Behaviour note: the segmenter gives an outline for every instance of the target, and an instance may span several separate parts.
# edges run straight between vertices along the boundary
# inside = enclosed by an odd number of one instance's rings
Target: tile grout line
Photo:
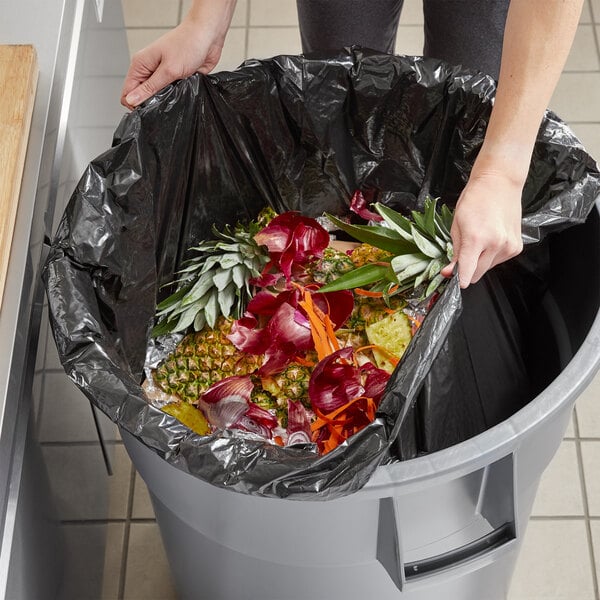
[[[173,29],[176,25],[170,25],[162,24],[160,25],[148,25],[128,26],[124,29],[129,30],[137,31],[152,30],[169,30]],[[241,29],[245,27],[245,25],[231,25],[228,29]]]
[[[93,441],[89,441],[44,441],[38,442],[41,447],[94,447],[100,444],[98,440]],[[124,446],[123,440],[105,440],[105,444],[109,446]]]
[[[136,471],[133,465],[131,465],[128,504],[124,528],[121,561],[121,566],[119,578],[118,600],[125,600],[124,596],[126,579],[128,555],[130,536],[130,526],[133,508],[133,504],[135,489],[135,483]]]
[[[177,20],[178,24],[181,23],[183,15],[183,0],[179,0],[178,14],[178,18]]]
[[[585,515],[532,515],[530,518],[531,521],[585,521],[586,519]]]
[[[249,40],[250,21],[251,5],[251,0],[248,0],[246,8],[245,25],[244,51],[244,60],[248,60]]]
[[[584,514],[584,518],[588,548],[588,554],[590,562],[594,596],[596,600],[600,600],[600,595],[598,583],[598,574],[596,566],[595,553],[592,536],[590,516],[585,473],[583,462],[582,443],[579,437],[580,429],[577,408],[574,406],[573,415],[573,422],[575,433],[575,443],[580,481]]]
[[[48,340],[50,337],[50,325],[47,321],[45,327],[44,353],[43,364],[40,376],[41,377],[39,395],[40,393],[38,408],[38,412],[36,416],[35,429],[35,437],[37,442],[39,443],[41,432],[41,426],[44,410],[46,386],[46,363],[48,356]],[[45,305],[44,310],[49,310]]]
[[[75,526],[84,525],[94,525],[117,524],[125,524],[129,520],[125,517],[121,518],[113,517],[114,518],[100,519],[69,519],[61,520],[59,524],[64,525]],[[156,524],[156,518],[145,518],[141,517],[135,518],[132,517],[129,521],[135,524]]]
[[[590,15],[592,23],[592,32],[596,48],[597,55],[600,62],[600,38],[599,40],[598,30],[596,22],[596,17],[594,14],[594,12],[592,0],[586,0],[590,11]],[[600,593],[599,595],[599,600],[600,600]]]

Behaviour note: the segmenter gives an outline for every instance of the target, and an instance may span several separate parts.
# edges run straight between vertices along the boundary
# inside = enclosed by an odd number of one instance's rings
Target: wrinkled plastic
[[[529,253],[496,271],[464,295],[466,314],[452,327],[461,310],[461,294],[455,276],[431,311],[391,379],[375,422],[323,458],[304,448],[281,448],[240,432],[199,437],[170,416],[149,405],[140,386],[147,343],[157,300],[169,291],[160,287],[170,281],[189,248],[210,234],[210,226],[252,219],[266,203],[278,211],[298,210],[309,216],[347,213],[352,191],[362,189],[376,199],[403,211],[421,207],[426,195],[439,196],[451,206],[457,201],[482,142],[494,95],[494,82],[486,76],[427,59],[389,56],[353,48],[329,58],[285,56],[263,61],[248,61],[238,71],[208,76],[196,75],[168,87],[122,120],[112,148],[91,163],[79,183],[61,221],[44,273],[54,334],[64,369],[97,407],[173,465],[213,484],[245,493],[299,499],[329,499],[359,490],[380,463],[438,449],[477,433],[505,414],[495,409],[502,393],[486,406],[486,387],[472,380],[494,371],[494,360],[483,361],[455,377],[480,342],[496,344],[505,361],[499,374],[519,368],[517,382],[527,378],[527,364],[520,349],[523,305],[532,310],[544,286],[544,259],[532,260]],[[566,126],[549,112],[541,127],[523,199],[523,231],[526,242],[539,242],[547,233],[585,220],[600,189],[598,168]],[[511,295],[509,283],[517,272],[532,290]],[[478,337],[476,324],[482,316],[490,324],[485,338]],[[511,350],[518,348],[516,363]]]

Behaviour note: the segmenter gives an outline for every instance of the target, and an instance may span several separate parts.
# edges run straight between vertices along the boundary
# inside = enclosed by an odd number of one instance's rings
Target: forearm
[[[564,66],[575,34],[584,0],[511,0],[504,36],[502,61],[495,103],[491,116],[483,146],[473,169],[473,175],[488,172],[502,172],[521,187],[526,179],[531,155],[541,121]]]
[[[193,0],[192,4],[184,19],[205,29],[210,29],[224,40],[233,16],[237,0]]]

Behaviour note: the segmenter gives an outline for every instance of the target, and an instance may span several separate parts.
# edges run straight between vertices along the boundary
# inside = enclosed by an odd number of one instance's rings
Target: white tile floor
[[[86,598],[165,600],[176,598],[146,488],[130,463],[113,425],[101,416],[115,475],[108,480],[86,400],[64,378],[50,338],[45,363],[40,361],[35,384],[36,404],[41,406],[38,429],[49,468],[55,465],[53,482],[70,549],[66,583],[60,598],[82,600]],[[600,548],[600,375],[580,398],[565,439],[542,481],[513,582],[510,600],[599,600]],[[600,158],[600,0],[586,0],[576,40],[551,107],[570,123],[591,154]],[[218,69],[233,69],[247,57],[261,57],[301,51],[294,0],[239,0]],[[189,6],[189,0],[123,0],[129,45],[132,54],[177,24]],[[396,49],[397,53],[420,54],[423,42],[421,0],[405,0]],[[107,492],[99,495],[91,492],[101,483]],[[62,403],[62,412],[51,410],[58,398]]]

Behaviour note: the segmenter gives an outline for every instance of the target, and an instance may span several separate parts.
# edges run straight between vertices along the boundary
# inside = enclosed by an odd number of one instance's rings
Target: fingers
[[[157,70],[147,79],[141,82],[126,95],[124,99],[127,106],[136,107],[155,94],[170,83],[177,79],[170,70],[161,64]]]
[[[127,101],[127,97],[145,81],[149,79],[159,66],[161,62],[161,52],[154,49],[153,46],[149,46],[134,55],[125,79],[121,94],[121,103],[128,108],[133,108],[142,101],[136,104]]]
[[[458,263],[458,272],[460,287],[464,289],[470,285],[473,281],[473,277],[478,268],[479,262],[482,256],[483,249],[483,245],[467,237],[461,241],[456,251],[455,259]]]
[[[495,266],[518,255],[522,250],[523,245],[520,239],[498,241],[498,239],[473,236],[465,236],[464,240],[459,241],[458,247],[455,243],[455,260],[443,270],[443,274],[447,276],[451,276],[454,264],[458,263],[460,285],[463,289],[474,283],[478,282],[485,274],[489,270]],[[445,274],[448,269],[449,275]]]

